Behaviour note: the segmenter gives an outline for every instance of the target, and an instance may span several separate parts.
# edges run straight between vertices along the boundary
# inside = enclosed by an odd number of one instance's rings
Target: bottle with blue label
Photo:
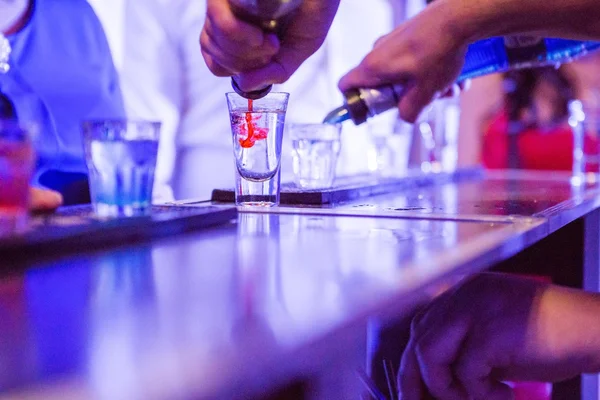
[[[568,62],[589,52],[600,48],[600,42],[580,41],[519,35],[504,37],[495,37],[479,41],[470,45],[467,51],[464,66],[457,82],[493,73],[504,72],[516,69],[530,68],[553,65],[558,66],[562,63]],[[403,92],[402,84],[375,88],[359,88],[350,90],[344,93],[345,99],[344,105],[334,110],[325,117],[324,123],[339,123],[350,119],[357,125],[364,122],[370,117],[396,107]]]

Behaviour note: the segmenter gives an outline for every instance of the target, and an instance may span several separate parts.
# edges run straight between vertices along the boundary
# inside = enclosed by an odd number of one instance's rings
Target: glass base
[[[262,181],[253,181],[245,179],[238,174],[236,174],[236,190],[235,201],[237,206],[249,206],[270,207],[279,205],[280,199],[280,173],[279,169],[272,178]]]
[[[302,189],[307,190],[329,189],[333,187],[334,180],[318,180],[304,179],[296,178],[295,182],[296,186]]]
[[[95,212],[98,217],[106,218],[119,217],[128,217],[141,216],[148,215],[150,211],[150,205],[140,206],[142,205],[120,205],[104,203],[98,202],[94,204],[94,208]]]
[[[278,205],[279,199],[275,196],[257,196],[249,195],[245,196],[236,196],[236,205],[241,206],[264,207],[272,207]]]

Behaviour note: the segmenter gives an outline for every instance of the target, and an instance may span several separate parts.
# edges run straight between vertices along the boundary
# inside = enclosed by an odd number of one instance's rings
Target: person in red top
[[[571,79],[562,69],[542,68],[538,69],[515,71],[505,74],[503,84],[505,92],[503,108],[484,125],[484,134],[482,150],[482,161],[485,167],[491,169],[516,168],[538,170],[572,170],[573,134],[568,122],[569,112],[569,102],[575,99],[575,90]]]

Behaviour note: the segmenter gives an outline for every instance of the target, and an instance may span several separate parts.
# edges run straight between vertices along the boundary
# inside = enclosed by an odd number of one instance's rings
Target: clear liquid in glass
[[[153,140],[120,140],[114,141],[92,140],[89,147],[90,172],[89,176],[92,201],[99,216],[130,216],[142,213],[150,207],[152,198],[152,192],[158,148],[158,142]]]

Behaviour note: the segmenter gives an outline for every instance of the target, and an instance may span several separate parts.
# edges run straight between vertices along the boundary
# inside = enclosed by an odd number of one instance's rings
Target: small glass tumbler
[[[89,176],[89,185],[92,201],[96,214],[101,217],[118,217],[143,215],[150,209],[158,149],[161,123],[146,121],[109,120],[84,122],[83,129],[85,152]]]
[[[282,143],[286,112],[289,97],[289,93],[270,93],[261,99],[253,100],[246,99],[233,92],[226,94],[229,110],[233,141],[233,149],[236,168],[236,204],[240,206],[274,206],[279,204],[280,192],[280,174]]]
[[[572,176],[571,181],[573,185],[578,186],[587,183],[598,183],[600,180],[600,107],[594,106],[587,106],[579,100],[574,100],[569,103],[569,123],[573,132],[573,159]]]
[[[336,168],[341,146],[340,136],[342,127],[341,124],[310,124],[294,123],[289,125],[288,133],[292,142],[293,168],[295,182],[298,187],[306,189],[315,189],[328,188],[332,186],[335,178]]]
[[[0,119],[0,234],[13,233],[18,232],[26,226],[28,213],[29,193],[30,181],[33,173],[35,161],[35,153],[32,142],[32,138],[36,130],[36,126],[32,124],[24,124],[16,121]]]

